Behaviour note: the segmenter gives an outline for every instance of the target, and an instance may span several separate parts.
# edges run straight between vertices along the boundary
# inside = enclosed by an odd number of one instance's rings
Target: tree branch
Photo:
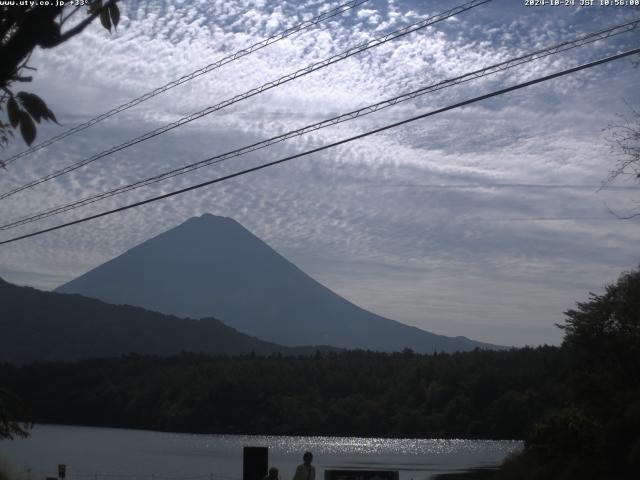
[[[60,26],[64,25],[64,24],[68,19],[74,15],[82,8],[81,6],[77,6],[66,16],[60,21]]]
[[[640,212],[633,214],[625,216],[619,214],[612,210],[608,205],[605,200],[605,202],[603,202],[605,206],[609,212],[611,214],[617,218],[621,220],[630,220],[635,218],[640,217]]]
[[[60,36],[56,42],[46,48],[51,48],[56,46],[71,38],[76,35],[80,33],[90,24],[106,9],[112,4],[116,4],[118,0],[108,0],[102,7],[91,14],[84,20],[69,30],[62,34]]]

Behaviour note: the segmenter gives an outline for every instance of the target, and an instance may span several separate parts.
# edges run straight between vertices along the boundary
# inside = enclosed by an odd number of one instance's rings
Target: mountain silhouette
[[[265,340],[291,346],[298,345],[321,344],[344,348],[360,348],[385,351],[395,351],[407,348],[423,353],[461,351],[477,348],[500,348],[495,346],[473,341],[465,337],[450,337],[438,335],[385,318],[360,308],[317,282],[279,254],[233,219],[207,214],[194,218],[137,246],[57,289],[61,293],[77,293],[115,304],[129,304],[172,315],[195,318],[214,317],[243,332]]]
[[[318,351],[332,350],[325,347],[285,347],[257,339],[241,333],[213,318],[198,320],[179,318],[130,306],[116,306],[78,295],[68,295],[40,291],[32,288],[13,285],[0,279],[0,298],[2,302],[0,321],[0,362],[25,363],[40,361],[74,360],[94,357],[110,357],[133,353],[166,356],[187,352],[234,355],[254,353],[259,354],[310,355]]]

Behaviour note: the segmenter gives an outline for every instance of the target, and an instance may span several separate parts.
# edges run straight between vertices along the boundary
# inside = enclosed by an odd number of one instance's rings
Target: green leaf
[[[100,13],[100,19],[101,23],[105,29],[111,31],[111,21],[108,9],[103,9]]]
[[[118,7],[116,3],[111,3],[109,6],[109,11],[112,23],[114,27],[114,29],[118,25],[120,18],[120,12]]]
[[[23,138],[27,145],[31,145],[35,139],[36,135],[36,128],[34,123],[30,115],[25,111],[20,111],[20,130]]]
[[[47,108],[47,114],[44,118],[48,120],[52,121],[57,124],[60,125],[56,118],[54,114],[51,110]]]
[[[35,94],[24,92],[20,92],[17,96],[30,115],[34,118],[35,121],[39,123],[41,119],[51,120],[58,124],[56,117],[43,100]]]
[[[24,107],[34,120],[39,123],[46,113],[47,107],[45,103],[38,96],[34,94],[23,92],[19,92],[17,95],[21,102]]]
[[[19,114],[20,110],[17,103],[13,97],[10,97],[7,104],[8,111],[8,115],[10,123],[13,128],[16,128],[19,122],[20,118]]]

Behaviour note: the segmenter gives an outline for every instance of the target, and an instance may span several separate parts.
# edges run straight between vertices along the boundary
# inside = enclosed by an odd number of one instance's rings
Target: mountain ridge
[[[291,348],[264,341],[240,332],[214,318],[205,318],[197,320],[166,315],[130,305],[112,305],[99,300],[75,294],[71,295],[40,291],[34,288],[16,286],[0,278],[0,297],[2,301],[2,314],[0,318],[0,362],[23,363],[38,361],[76,360],[88,358],[109,357],[132,354],[168,356],[186,352],[222,355],[260,354],[309,355],[318,351],[335,351],[336,349],[320,346]]]

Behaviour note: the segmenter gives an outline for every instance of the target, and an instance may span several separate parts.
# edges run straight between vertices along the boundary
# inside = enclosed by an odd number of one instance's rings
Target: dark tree
[[[559,326],[566,332],[562,348],[569,360],[568,373],[569,401],[567,405],[547,413],[538,420],[528,435],[526,447],[522,455],[508,462],[499,478],[540,479],[554,478],[609,479],[640,478],[640,269],[622,274],[616,283],[608,286],[602,295],[591,294],[588,301],[577,303],[576,309],[567,310],[564,324]]]
[[[16,437],[24,437],[28,435],[27,429],[31,426],[25,420],[23,423],[14,420],[15,416],[19,416],[25,418],[26,414],[22,403],[18,397],[4,389],[0,388],[0,439],[12,439]]]
[[[604,295],[591,294],[589,302],[578,302],[576,308],[566,312],[565,324],[560,326],[565,332],[564,346],[572,351],[581,365],[581,369],[585,374],[599,372],[606,374],[607,382],[613,382],[610,387],[625,388],[640,384],[640,269],[622,274],[616,283],[608,286]]]

